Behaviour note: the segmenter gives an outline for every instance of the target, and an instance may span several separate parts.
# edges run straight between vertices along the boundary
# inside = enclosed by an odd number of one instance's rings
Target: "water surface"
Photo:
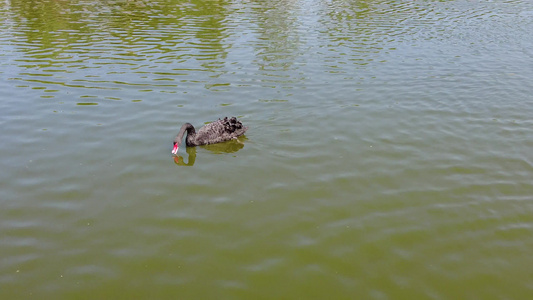
[[[119,298],[250,299],[524,299],[533,294],[532,274],[533,218],[533,104],[533,4],[528,1],[410,1],[393,0],[333,1],[42,1],[6,0],[0,4],[0,120],[2,135],[0,146],[0,291],[1,299],[115,299]],[[198,126],[225,116],[237,116],[251,129],[238,141],[214,146],[180,149],[179,158],[171,157],[172,139],[184,121]]]

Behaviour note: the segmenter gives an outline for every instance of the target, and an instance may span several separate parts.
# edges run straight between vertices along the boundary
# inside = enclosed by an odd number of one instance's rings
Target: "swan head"
[[[176,142],[174,142],[174,146],[172,151],[173,152],[171,153],[176,155],[178,151],[179,147],[179,144]]]

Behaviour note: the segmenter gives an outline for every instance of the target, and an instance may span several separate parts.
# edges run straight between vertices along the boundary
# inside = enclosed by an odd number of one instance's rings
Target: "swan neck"
[[[196,133],[195,129],[193,125],[189,123],[185,123],[181,128],[174,141],[176,143],[179,145],[181,142],[185,133],[186,132],[187,132],[187,136],[194,136]]]

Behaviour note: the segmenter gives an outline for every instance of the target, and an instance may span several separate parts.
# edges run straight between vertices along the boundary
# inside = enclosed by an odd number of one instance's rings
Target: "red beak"
[[[174,144],[174,147],[172,151],[172,154],[177,154],[178,150],[179,149],[178,144]]]

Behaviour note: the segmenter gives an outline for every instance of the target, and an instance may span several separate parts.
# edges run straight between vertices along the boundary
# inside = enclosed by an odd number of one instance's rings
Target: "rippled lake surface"
[[[0,6],[0,299],[527,299],[533,295],[533,5],[532,1],[410,1],[394,0],[162,1],[51,1],[3,0]],[[178,158],[171,155],[172,141],[182,123],[189,122],[197,127],[224,116],[237,116],[250,128],[244,138],[224,144],[192,148],[181,147]]]

